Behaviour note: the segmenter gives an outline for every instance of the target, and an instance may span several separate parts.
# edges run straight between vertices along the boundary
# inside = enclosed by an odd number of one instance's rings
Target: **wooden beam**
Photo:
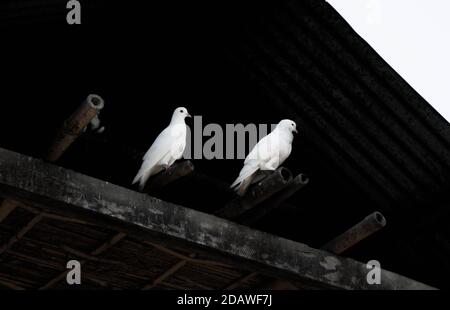
[[[258,275],[260,273],[254,272],[251,273],[246,275],[238,279],[223,289],[226,290],[232,290],[238,287],[243,283],[254,277]]]
[[[175,273],[189,262],[190,261],[186,259],[182,259],[184,260],[181,260],[175,264],[152,281],[152,283],[146,285],[141,289],[144,290],[148,290],[153,288],[164,281],[165,280]],[[189,257],[193,259],[197,255],[193,254],[190,254]]]
[[[24,290],[26,289],[22,287],[10,282],[0,279],[0,286],[3,286],[10,289],[17,290]]]
[[[89,255],[88,253],[89,259],[85,259],[81,261],[80,260],[80,265],[86,264],[85,263],[89,260],[91,260],[91,257],[94,256],[101,254],[121,240],[126,237],[126,233],[117,233],[110,239],[91,252]],[[39,288],[39,290],[45,290],[51,288],[55,285],[65,277],[69,271],[70,270],[65,270]]]
[[[84,260],[98,262],[104,264],[122,265],[123,263],[119,261],[115,260],[106,259],[100,258],[95,256],[72,248],[67,246],[60,246],[62,247],[60,248],[69,253],[84,259]]]
[[[266,281],[261,284],[260,284],[258,288],[264,290],[299,290],[299,287],[291,283],[291,282],[279,279],[274,279],[276,280],[272,280]]]
[[[0,207],[0,223],[17,207],[19,203],[18,202],[11,199],[5,199],[1,202]]]
[[[48,260],[40,259],[34,256],[30,256],[20,252],[12,251],[14,250],[9,250],[7,254],[11,255],[17,259],[29,263],[31,263],[38,266],[54,270],[59,271],[65,267]],[[112,287],[107,282],[96,278],[99,277],[83,270],[83,278],[98,284],[104,287]],[[17,288],[12,288],[15,289]]]
[[[39,214],[35,216],[25,225],[25,226],[20,229],[18,233],[10,238],[7,243],[6,243],[0,247],[0,254],[2,254],[10,248],[12,247],[12,245],[19,241],[27,232],[33,228],[36,224],[42,220],[43,216],[43,215]]]
[[[6,150],[0,148],[0,195],[27,202],[50,209],[57,213],[71,214],[78,218],[94,220],[104,226],[124,232],[136,238],[158,240],[163,240],[195,252],[207,253],[211,257],[274,277],[311,284],[323,288],[360,289],[431,289],[431,287],[383,269],[381,275],[382,280],[380,285],[369,285],[366,280],[367,272],[366,265],[348,258],[339,257],[328,252],[311,248],[306,245],[251,229],[220,218],[160,200],[145,194],[140,193],[59,167],[30,157]]]
[[[197,289],[209,290],[213,290],[216,289],[210,286],[206,285],[193,281],[190,279],[186,277],[176,275],[175,278],[186,282],[191,284],[197,287]]]
[[[196,254],[194,253],[190,253],[189,256],[186,256],[170,249],[160,245],[152,243],[147,241],[145,243],[150,245],[165,253],[181,259],[194,264],[204,265],[217,266],[228,268],[233,268],[230,265],[215,261],[198,259],[195,258]]]

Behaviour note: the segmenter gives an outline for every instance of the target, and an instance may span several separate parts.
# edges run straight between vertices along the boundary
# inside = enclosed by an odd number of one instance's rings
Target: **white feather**
[[[185,117],[190,116],[185,108],[177,108],[174,112],[169,126],[162,131],[148,150],[143,157],[143,162],[139,170],[132,183],[133,184],[139,182],[139,187],[142,191],[148,179],[153,175],[171,166],[174,162],[182,157],[186,144],[186,131]]]
[[[259,170],[276,170],[286,159],[290,155],[292,147],[293,136],[292,132],[297,130],[294,122],[289,120],[282,120],[272,132],[260,140],[254,147],[245,159],[243,167],[239,174],[238,178],[232,183],[231,188],[234,188],[238,195],[243,196],[247,190],[255,174]]]

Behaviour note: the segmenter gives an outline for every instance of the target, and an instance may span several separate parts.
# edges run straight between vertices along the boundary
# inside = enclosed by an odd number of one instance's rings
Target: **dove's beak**
[[[188,113],[186,117],[192,118],[192,116]]]
[[[294,129],[293,132],[295,132],[297,135],[298,133],[297,129]]]

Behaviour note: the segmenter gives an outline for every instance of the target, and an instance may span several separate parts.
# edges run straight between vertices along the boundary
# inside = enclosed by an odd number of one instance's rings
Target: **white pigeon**
[[[139,182],[139,188],[142,192],[149,177],[165,169],[168,169],[174,162],[182,157],[186,144],[186,134],[187,132],[185,120],[186,117],[191,117],[185,107],[177,107],[173,113],[170,124],[161,132],[144,156],[142,166],[133,180],[132,184]]]
[[[276,170],[286,159],[291,153],[293,137],[293,132],[297,133],[296,123],[285,118],[284,120],[280,121],[272,132],[261,139],[254,147],[245,159],[244,166],[240,172],[238,177],[231,186],[236,191],[239,196],[243,196],[247,190],[248,186],[250,185],[255,174],[259,170]]]

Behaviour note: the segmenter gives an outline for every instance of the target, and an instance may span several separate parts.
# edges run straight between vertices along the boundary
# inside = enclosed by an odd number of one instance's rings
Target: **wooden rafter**
[[[106,242],[101,245],[90,253],[89,256],[95,256],[101,254],[121,240],[126,237],[126,233],[117,233],[110,239]],[[48,289],[54,286],[66,276],[68,272],[68,270],[62,272],[42,286],[41,285],[40,290],[43,290]],[[85,264],[88,260],[86,259],[81,261],[80,262],[80,266],[81,265]]]

